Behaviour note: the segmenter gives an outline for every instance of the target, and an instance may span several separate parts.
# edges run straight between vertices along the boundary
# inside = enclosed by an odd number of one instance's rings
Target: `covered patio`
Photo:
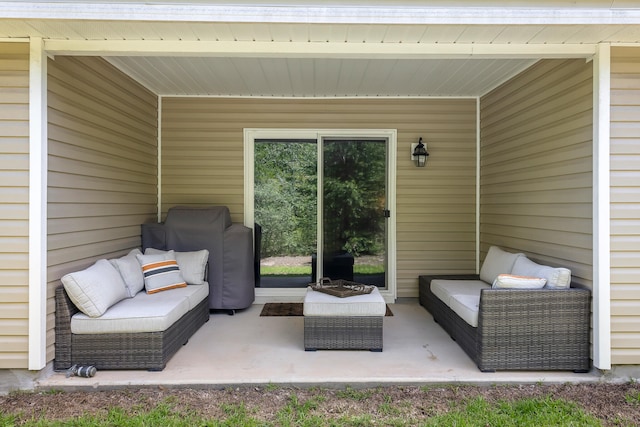
[[[566,383],[602,381],[602,374],[596,370],[590,373],[505,371],[492,373],[482,373],[462,350],[415,299],[407,298],[388,305],[394,315],[384,318],[384,349],[381,353],[365,351],[328,351],[306,352],[303,345],[303,317],[259,317],[263,304],[256,304],[232,316],[222,313],[211,314],[210,319],[168,363],[162,372],[130,371],[99,371],[94,378],[66,377],[63,371],[39,380],[36,387],[40,389],[73,390],[80,389],[141,387],[211,387],[218,388],[242,385],[287,385],[305,387],[321,386],[340,387],[372,387],[388,385],[469,384],[491,385],[498,384]]]
[[[621,210],[633,211],[636,165],[629,167],[637,116],[630,108],[638,55],[640,11],[605,2],[550,8],[542,2],[528,2],[529,8],[493,7],[492,12],[458,1],[463,7],[424,7],[409,1],[403,8],[383,0],[374,8],[355,0],[347,7],[317,7],[306,1],[291,8],[249,5],[228,6],[215,1],[179,6],[160,0],[151,8],[139,3],[105,4],[94,10],[79,2],[55,4],[36,2],[0,2],[5,8],[0,34],[8,67],[19,67],[20,78],[8,82],[30,94],[14,104],[28,130],[15,145],[28,170],[8,186],[16,191],[3,206],[20,206],[21,234],[13,239],[20,242],[21,284],[12,286],[5,323],[13,336],[4,367],[46,371],[55,354],[53,293],[64,274],[87,267],[98,259],[117,257],[140,245],[140,223],[161,221],[171,206],[228,205],[234,221],[252,227],[250,157],[245,133],[247,129],[390,129],[395,131],[393,188],[397,195],[391,206],[390,278],[384,297],[395,315],[385,319],[385,352],[303,352],[301,318],[260,318],[261,304],[271,301],[301,301],[302,290],[256,289],[256,304],[232,317],[215,313],[162,372],[101,371],[95,379],[66,378],[60,372],[42,379],[41,388],[177,384],[211,386],[273,382],[278,384],[597,381],[600,375],[557,372],[482,373],[416,301],[419,274],[476,273],[490,245],[525,253],[538,261],[571,269],[575,283],[593,290],[593,367],[607,371],[614,364],[637,364],[637,279],[632,279],[637,246],[636,217],[616,230],[623,244],[618,255],[611,232],[611,175],[631,189],[617,196]],[[430,166],[415,169],[408,148],[423,137],[429,142]],[[611,140],[617,138],[621,161],[611,163]],[[623,106],[617,120],[609,115],[617,105]],[[618,132],[612,131],[614,119],[624,123]]]

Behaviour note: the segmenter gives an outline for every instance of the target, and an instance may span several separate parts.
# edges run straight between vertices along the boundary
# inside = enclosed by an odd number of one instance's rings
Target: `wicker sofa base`
[[[59,287],[56,291],[56,337],[54,369],[59,370],[67,369],[75,364],[87,364],[94,365],[99,370],[103,369],[107,370],[146,369],[152,371],[158,371],[163,370],[167,362],[209,318],[208,300],[206,298],[195,307],[184,315],[166,330],[161,332],[100,334],[72,334],[70,326],[71,318],[78,310],[69,299],[63,287]]]
[[[329,317],[313,316],[304,316],[304,346],[306,351],[325,350],[367,350],[381,352],[383,348],[383,316],[366,316],[362,317],[352,316]]]
[[[419,301],[433,316],[435,321],[441,325],[469,356],[482,372],[501,370],[571,370],[577,372],[588,372],[590,365],[589,333],[590,329],[590,290],[574,288],[564,290],[527,290],[487,289],[482,291],[477,327],[472,327],[431,292],[430,285],[432,279],[464,279],[477,280],[479,276],[419,276]]]

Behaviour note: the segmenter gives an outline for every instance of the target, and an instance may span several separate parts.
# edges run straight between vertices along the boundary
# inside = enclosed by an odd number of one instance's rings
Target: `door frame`
[[[252,229],[254,225],[254,140],[259,139],[315,139],[319,141],[324,138],[362,138],[387,139],[388,143],[387,188],[387,207],[391,212],[391,216],[387,221],[387,288],[379,291],[387,303],[394,303],[397,295],[396,273],[397,275],[396,234],[396,195],[397,129],[314,129],[266,128],[245,128],[243,132],[244,146],[244,225]],[[260,304],[268,302],[300,302],[307,290],[303,288],[256,288],[256,298],[255,303]]]

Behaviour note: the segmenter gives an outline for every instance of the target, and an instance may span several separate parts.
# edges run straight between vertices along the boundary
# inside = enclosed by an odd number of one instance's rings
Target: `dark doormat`
[[[271,316],[303,316],[303,303],[266,303],[263,308],[260,316],[266,317]],[[394,316],[388,305],[386,307],[386,312],[385,316]]]

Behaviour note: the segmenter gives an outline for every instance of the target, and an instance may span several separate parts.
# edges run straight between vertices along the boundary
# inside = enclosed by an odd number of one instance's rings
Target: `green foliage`
[[[634,404],[640,404],[640,392],[631,392],[625,395],[625,400],[627,403]]]
[[[386,204],[386,144],[381,141],[325,141],[324,150],[324,202],[323,206],[325,250],[330,253],[345,250],[356,256],[363,254],[375,254],[383,249],[385,219],[383,214]]]
[[[7,415],[0,413],[0,426],[5,427],[13,427],[17,425],[16,416],[14,415],[9,414]]]
[[[249,415],[245,404],[242,402],[239,404],[230,405],[226,404],[222,405],[223,410],[228,417],[224,420],[217,421],[213,423],[207,423],[206,425],[225,427],[243,426],[252,427],[262,425],[260,423]],[[199,425],[204,425],[202,420]]]
[[[384,402],[380,404],[378,408],[378,412],[386,416],[400,416],[403,412],[395,405],[393,403],[391,396],[385,394],[384,398]]]
[[[383,141],[342,140],[324,142],[323,207],[325,252],[330,253],[347,251],[355,255],[379,253],[384,250],[385,219],[383,214],[386,204],[386,145]],[[314,141],[292,142],[255,141],[255,222],[261,225],[263,230],[261,257],[285,255],[307,255],[316,251],[317,220],[317,147]]]
[[[490,404],[481,396],[470,401],[462,408],[453,410],[446,414],[430,418],[425,426],[476,426],[481,427],[489,425],[493,427],[512,426],[534,427],[543,426],[601,426],[600,420],[587,414],[572,403],[548,397],[544,398],[530,398],[509,402],[500,402],[495,405]]]
[[[316,145],[306,142],[277,142],[270,141],[255,143],[255,222],[261,225],[263,230],[261,252],[262,257],[285,255],[308,255],[315,251],[317,230],[316,223],[317,214],[316,199],[317,190],[316,167]]]
[[[337,392],[337,396],[341,398],[345,398],[352,399],[358,401],[363,401],[369,399],[373,395],[374,391],[370,389],[360,390],[355,389],[350,386],[346,386],[345,390]]]
[[[261,266],[261,276],[310,276],[312,271],[310,266],[281,266],[275,265],[273,266]],[[380,274],[385,272],[384,265],[354,265],[354,274],[359,275],[367,275]]]
[[[288,426],[295,427],[300,426],[317,427],[326,425],[323,418],[318,415],[313,415],[310,412],[318,408],[318,401],[314,399],[310,399],[302,402],[300,402],[297,395],[293,394],[289,398],[288,402],[277,414],[278,421],[277,425],[285,427]]]
[[[305,427],[332,426],[372,426],[376,425],[395,426],[490,426],[494,427],[515,426],[601,426],[600,420],[586,413],[575,404],[548,396],[505,401],[489,402],[482,396],[452,404],[452,408],[446,413],[414,419],[415,415],[403,400],[395,401],[386,393],[381,401],[376,398],[386,392],[382,389],[357,389],[347,387],[328,398],[329,394],[321,391],[306,398],[302,398],[293,390],[282,403],[275,414],[259,416],[259,408],[249,407],[242,401],[233,400],[233,403],[211,402],[212,405],[218,405],[222,415],[218,419],[206,418],[187,408],[177,408],[178,402],[168,397],[150,410],[137,409],[130,412],[116,405],[105,413],[79,416],[60,421],[48,420],[42,415],[34,415],[30,418],[20,414],[0,414],[0,426],[60,427],[64,426],[83,427],[121,426],[140,427],[154,426],[181,427],[202,426],[219,427],[252,426]],[[327,411],[326,404],[344,409],[338,413]],[[275,391],[280,387],[269,384],[265,389]],[[613,421],[626,426],[627,420],[621,418]],[[353,405],[353,401],[362,402],[362,405]],[[368,405],[377,400],[378,405]],[[340,398],[345,402],[335,402]]]
[[[276,265],[272,266],[260,266],[260,272],[261,276],[290,276],[294,277],[301,276],[311,276],[311,272],[312,270],[310,266],[281,266]]]

